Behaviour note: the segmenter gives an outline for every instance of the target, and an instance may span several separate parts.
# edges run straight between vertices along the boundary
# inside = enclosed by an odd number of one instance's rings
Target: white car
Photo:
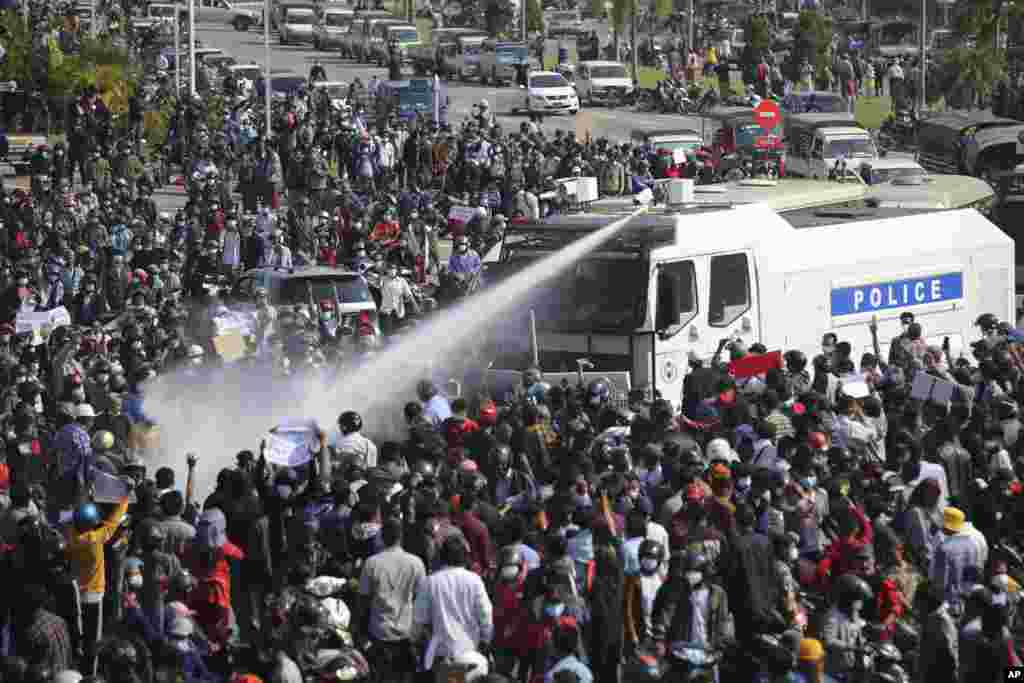
[[[633,83],[625,66],[619,62],[609,61],[585,61],[580,63],[576,76],[575,83],[579,97],[587,102],[589,107],[596,103],[614,104],[625,98],[633,89]]]
[[[531,113],[552,113],[567,112],[574,115],[579,111],[580,105],[579,99],[575,89],[561,74],[554,72],[541,71],[530,73],[528,78],[527,93],[525,105],[526,110]]]

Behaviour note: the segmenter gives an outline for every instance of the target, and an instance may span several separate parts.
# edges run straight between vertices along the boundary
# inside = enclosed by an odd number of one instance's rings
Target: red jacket
[[[242,550],[229,541],[222,547],[211,565],[204,562],[198,551],[193,549],[186,563],[196,580],[196,585],[188,597],[189,607],[195,611],[196,622],[202,627],[212,643],[222,645],[227,642],[231,631],[231,572],[229,560],[242,560],[246,556]]]
[[[495,553],[487,527],[478,519],[474,513],[467,511],[462,511],[452,516],[452,521],[462,532],[466,538],[470,548],[471,568],[474,572],[483,577],[488,576],[491,572],[496,562]]]
[[[839,538],[831,544],[826,551],[826,556],[820,561],[817,574],[819,582],[827,586],[831,576],[837,577],[849,572],[853,566],[854,560],[859,549],[873,544],[873,528],[870,520],[857,506],[851,506],[851,510],[860,522],[860,531],[847,538]]]

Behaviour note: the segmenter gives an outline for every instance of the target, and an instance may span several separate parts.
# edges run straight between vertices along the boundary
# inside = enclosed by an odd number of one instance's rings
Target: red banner
[[[729,363],[728,368],[730,374],[736,379],[743,379],[764,374],[770,369],[775,368],[781,369],[783,365],[782,351],[775,351],[764,354],[751,354]]]

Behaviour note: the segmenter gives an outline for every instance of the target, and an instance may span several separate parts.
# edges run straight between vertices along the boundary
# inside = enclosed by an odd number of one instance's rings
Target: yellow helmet
[[[95,433],[92,440],[93,449],[97,451],[107,451],[113,448],[115,441],[115,436],[109,431],[103,430]]]
[[[801,640],[799,648],[799,660],[809,662],[819,662],[824,656],[824,649],[820,641],[813,639],[805,638]]]

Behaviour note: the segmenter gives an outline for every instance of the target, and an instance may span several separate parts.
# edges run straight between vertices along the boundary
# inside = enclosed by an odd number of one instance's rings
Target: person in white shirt
[[[387,267],[386,273],[381,282],[381,303],[379,311],[382,326],[386,335],[391,333],[406,316],[405,303],[409,302],[417,314],[420,310],[409,284],[404,278],[400,276],[397,264],[391,263]]]
[[[345,411],[338,417],[338,430],[333,432],[328,440],[328,445],[334,458],[348,462],[355,461],[366,469],[377,467],[378,450],[374,442],[360,433],[363,426],[362,416],[353,411]]]
[[[493,606],[486,587],[480,576],[466,569],[468,550],[462,536],[456,535],[447,537],[440,550],[441,569],[425,578],[417,592],[414,610],[414,640],[428,640],[423,662],[423,670],[432,671],[443,662],[476,651],[486,650],[493,636]]]
[[[285,243],[285,238],[283,233],[278,232],[274,234],[274,243],[268,259],[268,265],[283,268],[293,268],[293,263],[291,249]]]

